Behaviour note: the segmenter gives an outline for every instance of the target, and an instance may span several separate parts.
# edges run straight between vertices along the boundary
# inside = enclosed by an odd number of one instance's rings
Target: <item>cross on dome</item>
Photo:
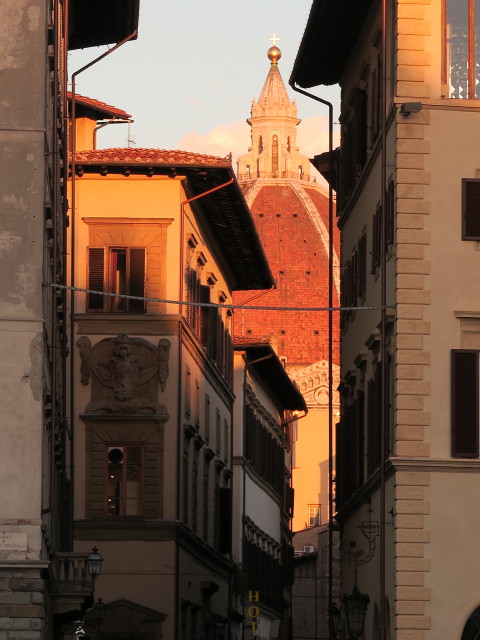
[[[268,38],[269,40],[273,42],[273,46],[276,46],[276,42],[280,40],[280,38],[276,36],[275,32],[272,37]]]

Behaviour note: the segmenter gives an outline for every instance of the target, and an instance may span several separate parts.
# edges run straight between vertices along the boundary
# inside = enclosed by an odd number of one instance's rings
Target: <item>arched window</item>
[[[466,623],[460,640],[480,640],[480,607],[476,607],[478,608],[471,614]]]
[[[259,136],[258,148],[258,152],[259,154],[263,152],[263,140],[262,136]]]
[[[278,136],[274,134],[272,141],[272,172],[278,172]]]

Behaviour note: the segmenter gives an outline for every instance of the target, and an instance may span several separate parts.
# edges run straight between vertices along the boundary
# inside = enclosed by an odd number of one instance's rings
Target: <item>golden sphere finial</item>
[[[278,61],[281,57],[281,53],[280,49],[276,46],[273,46],[268,49],[267,55],[271,62],[271,64],[278,64]]]
[[[281,53],[280,49],[276,46],[276,42],[281,39],[280,38],[274,34],[273,35],[269,40],[273,42],[273,46],[268,49],[267,55],[271,62],[271,64],[278,64],[278,61],[281,57]]]

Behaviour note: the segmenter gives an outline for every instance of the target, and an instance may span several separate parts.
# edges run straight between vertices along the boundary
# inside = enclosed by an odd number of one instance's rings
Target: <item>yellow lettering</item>
[[[260,611],[258,606],[254,605],[251,605],[247,610],[247,614],[249,617],[256,618],[259,616]]]
[[[259,592],[258,590],[256,591],[249,591],[248,594],[248,600],[249,602],[256,601],[254,602],[259,602]]]
[[[257,629],[258,622],[254,621],[253,621],[249,624],[251,624],[251,629],[253,633],[255,633]]]

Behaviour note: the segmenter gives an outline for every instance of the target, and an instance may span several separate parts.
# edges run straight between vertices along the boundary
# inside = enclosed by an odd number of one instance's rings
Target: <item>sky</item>
[[[267,54],[274,33],[279,39],[276,43],[282,53],[279,68],[291,99],[297,99],[298,114],[302,121],[298,128],[297,142],[302,153],[310,157],[328,149],[326,106],[291,90],[288,83],[313,0],[140,0],[138,40],[128,42],[95,65],[76,76],[76,92],[122,109],[131,115],[134,121],[131,125],[107,126],[98,133],[98,147],[121,147],[130,146],[166,149],[178,149],[222,156],[232,153],[234,162],[239,155],[246,152],[250,143],[250,129],[246,122],[253,99],[259,97],[270,66]],[[107,46],[69,53],[69,75],[107,51]],[[339,87],[320,87],[309,91],[334,103],[334,121],[339,115]]]

